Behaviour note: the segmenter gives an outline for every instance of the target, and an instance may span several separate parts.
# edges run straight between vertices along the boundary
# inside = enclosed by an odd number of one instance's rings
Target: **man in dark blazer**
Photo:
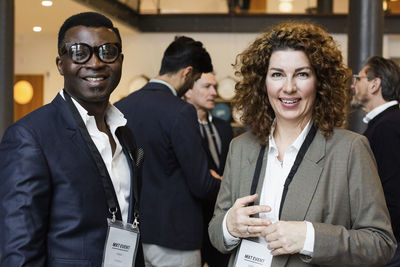
[[[138,144],[144,148],[146,157],[143,167],[143,180],[140,211],[145,262],[150,266],[181,266],[196,267],[201,265],[200,252],[203,234],[203,226],[202,201],[215,198],[219,188],[220,180],[213,177],[210,172],[197,123],[197,118],[195,108],[181,99],[184,94],[203,73],[213,71],[210,56],[201,43],[190,38],[182,36],[177,38],[169,45],[164,54],[159,75],[143,87],[115,104],[124,114],[128,121],[128,125],[134,133]]]
[[[40,108],[13,124],[5,133],[0,145],[0,266],[6,267],[30,266],[34,267],[55,266],[102,266],[103,255],[108,227],[107,219],[115,215],[116,219],[132,223],[134,219],[134,205],[138,197],[140,165],[136,157],[136,147],[123,115],[109,101],[109,97],[120,81],[123,57],[121,53],[121,38],[118,30],[109,19],[99,13],[88,12],[75,15],[66,20],[59,31],[58,46],[59,55],[56,59],[57,67],[64,80],[64,87],[51,103]],[[139,251],[135,266],[143,266],[143,258],[139,259]]]
[[[198,123],[203,142],[204,149],[207,153],[208,160],[210,168],[214,170],[222,176],[229,147],[230,142],[233,137],[233,133],[231,125],[226,120],[211,116],[211,111],[215,106],[215,99],[217,96],[217,82],[214,74],[212,72],[208,73],[203,73],[199,79],[194,83],[193,88],[189,89],[185,94],[186,101],[196,107]],[[207,264],[211,267],[221,267],[228,266],[229,256],[221,253],[213,247],[209,239],[208,232],[208,223],[212,219],[216,198],[203,203],[204,223],[204,233],[202,249],[201,250],[202,262]]]
[[[395,254],[391,261],[386,265],[391,267],[400,266],[400,169],[400,112],[399,108],[400,88],[400,70],[398,65],[394,61],[377,56],[368,59],[365,65],[357,75],[353,75],[352,89],[354,93],[352,103],[355,106],[359,106],[367,113],[363,120],[368,125],[364,134],[368,139],[376,160],[378,169],[391,219],[393,231],[398,243],[398,246]]]

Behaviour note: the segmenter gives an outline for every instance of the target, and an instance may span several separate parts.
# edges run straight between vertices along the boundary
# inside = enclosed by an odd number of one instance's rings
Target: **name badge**
[[[272,256],[265,243],[261,244],[247,239],[242,239],[238,252],[236,256],[234,267],[266,267],[270,266]]]
[[[135,263],[135,260],[138,246],[139,236],[140,235],[138,227],[132,224],[131,224],[116,220],[114,221],[108,218],[108,229],[103,255],[103,267],[133,267]]]

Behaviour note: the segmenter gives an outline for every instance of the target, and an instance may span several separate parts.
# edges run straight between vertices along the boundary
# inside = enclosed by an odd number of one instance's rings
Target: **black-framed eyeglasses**
[[[353,74],[352,77],[352,84],[354,84],[358,81],[359,81],[363,78],[367,78],[368,80],[368,77],[366,76],[362,76],[357,74]]]
[[[99,60],[105,63],[112,63],[117,60],[121,53],[121,45],[118,43],[107,43],[97,46],[93,47],[85,43],[66,43],[62,48],[60,52],[61,56],[67,53],[74,63],[79,64],[83,64],[90,60],[94,52]]]

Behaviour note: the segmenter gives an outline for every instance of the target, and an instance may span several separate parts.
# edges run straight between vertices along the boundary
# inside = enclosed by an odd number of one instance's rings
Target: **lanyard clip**
[[[117,207],[115,207],[113,211],[110,207],[109,210],[109,211],[112,215],[112,222],[114,223],[116,220]]]
[[[132,226],[134,228],[138,228],[139,224],[138,217],[139,217],[138,213],[135,212],[134,215],[134,220]]]

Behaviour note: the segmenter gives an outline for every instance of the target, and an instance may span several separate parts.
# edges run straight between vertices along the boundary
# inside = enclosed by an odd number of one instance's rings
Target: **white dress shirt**
[[[159,79],[154,78],[149,81],[150,82],[159,83],[164,85],[168,87],[175,96],[177,96],[177,92],[175,88],[167,82]]]
[[[202,137],[207,139],[208,146],[209,150],[214,162],[218,168],[220,167],[219,156],[221,153],[221,140],[218,131],[213,122],[213,118],[211,114],[208,114],[208,120],[205,122],[198,120],[200,128],[200,132]],[[210,126],[212,129],[212,134],[210,128]]]
[[[94,116],[90,116],[86,110],[76,101],[71,97],[72,100],[82,118],[85,125],[105,164],[108,172],[111,178],[121,211],[123,221],[127,222],[128,216],[131,179],[130,170],[127,159],[122,149],[122,147],[118,139],[115,134],[117,128],[126,125],[127,121],[119,110],[111,104],[108,105],[105,118],[107,124],[116,144],[114,155],[112,154],[112,150],[108,135],[98,130]],[[64,99],[64,93],[62,89],[60,93]]]
[[[264,180],[260,197],[260,205],[267,205],[271,207],[271,212],[267,213],[260,213],[258,217],[270,219],[273,223],[279,221],[279,210],[285,181],[294,163],[296,157],[312,125],[310,120],[306,126],[291,146],[288,147],[284,154],[282,163],[278,159],[278,151],[273,136],[275,128],[271,128],[271,133],[269,137],[269,142],[267,158],[267,163]],[[314,244],[314,238],[315,232],[311,222],[306,222],[307,227],[306,238],[301,254],[312,256]],[[226,224],[226,217],[228,212],[225,216],[223,223],[223,232],[225,245],[229,247],[237,244],[241,239],[234,237],[228,232]],[[273,255],[269,253],[266,258],[267,266],[271,265]],[[258,237],[258,242],[267,244],[266,240],[262,237]]]
[[[363,122],[367,124],[368,124],[370,120],[371,120],[382,112],[388,108],[392,106],[400,104],[397,102],[399,101],[393,100],[377,107],[372,110],[367,114],[365,116],[363,119]]]

